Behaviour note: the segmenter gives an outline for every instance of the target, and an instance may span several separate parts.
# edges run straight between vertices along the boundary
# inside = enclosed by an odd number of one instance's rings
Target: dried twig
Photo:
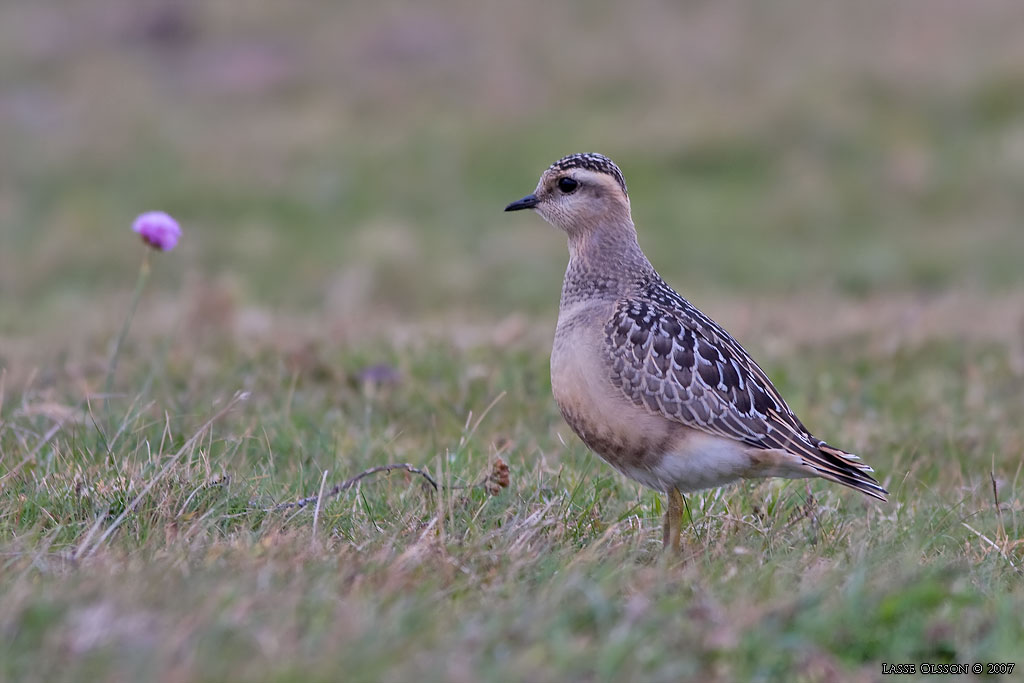
[[[382,472],[390,472],[396,470],[400,470],[419,475],[425,479],[435,491],[439,490],[439,486],[432,476],[424,470],[407,463],[393,463],[367,469],[353,477],[335,485],[327,492],[302,498],[295,501],[281,503],[262,510],[267,512],[293,508],[302,508],[312,503],[319,503],[321,497],[333,497],[350,488],[368,476]]]
[[[990,476],[992,492],[995,509],[998,519],[999,525],[999,529],[1001,536],[1005,537],[1005,529],[998,496],[998,487],[996,478],[994,474],[994,469],[990,469]]]
[[[389,473],[397,469],[422,476],[435,492],[442,488],[430,474],[424,470],[407,463],[393,463],[370,468],[361,472],[355,476],[337,484],[324,494],[323,488],[326,480],[326,472],[321,483],[320,493],[295,500],[260,509],[260,511],[266,512],[305,507],[314,502],[318,513],[321,501],[325,497],[333,497],[350,488],[368,476],[382,472]],[[503,488],[507,488],[510,484],[509,467],[501,458],[497,458],[492,465],[491,470],[479,482],[468,485],[447,485],[442,487],[447,490],[483,488],[490,496],[497,496]]]

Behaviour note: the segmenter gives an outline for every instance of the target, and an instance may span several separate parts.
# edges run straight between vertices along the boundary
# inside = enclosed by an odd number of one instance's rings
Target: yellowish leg
[[[681,519],[684,505],[682,496],[676,487],[672,487],[668,493],[668,507],[665,514],[663,529],[663,549],[671,548],[672,552],[678,554],[681,549]]]

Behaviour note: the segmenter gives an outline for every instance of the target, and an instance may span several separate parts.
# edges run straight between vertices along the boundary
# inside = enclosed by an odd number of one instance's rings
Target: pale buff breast
[[[632,478],[648,483],[633,473],[637,470],[650,470],[658,466],[665,451],[670,449],[674,434],[678,431],[672,423],[629,402],[611,382],[607,362],[603,353],[604,323],[611,311],[607,304],[590,303],[561,312],[551,355],[551,378],[554,397],[567,423],[590,448],[613,466]]]

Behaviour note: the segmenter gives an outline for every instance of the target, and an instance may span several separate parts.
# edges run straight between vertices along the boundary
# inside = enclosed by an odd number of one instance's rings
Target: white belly
[[[749,475],[752,463],[746,447],[738,442],[689,429],[687,434],[678,440],[650,467],[629,468],[622,471],[625,475],[651,488],[662,491],[674,487],[684,493],[725,485]]]

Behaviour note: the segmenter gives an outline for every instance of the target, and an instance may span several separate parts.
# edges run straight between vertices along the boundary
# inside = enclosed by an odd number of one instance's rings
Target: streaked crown
[[[606,156],[596,153],[578,153],[566,156],[553,163],[548,170],[567,170],[575,168],[579,168],[612,176],[621,188],[624,193],[629,195],[622,172],[614,162]]]

